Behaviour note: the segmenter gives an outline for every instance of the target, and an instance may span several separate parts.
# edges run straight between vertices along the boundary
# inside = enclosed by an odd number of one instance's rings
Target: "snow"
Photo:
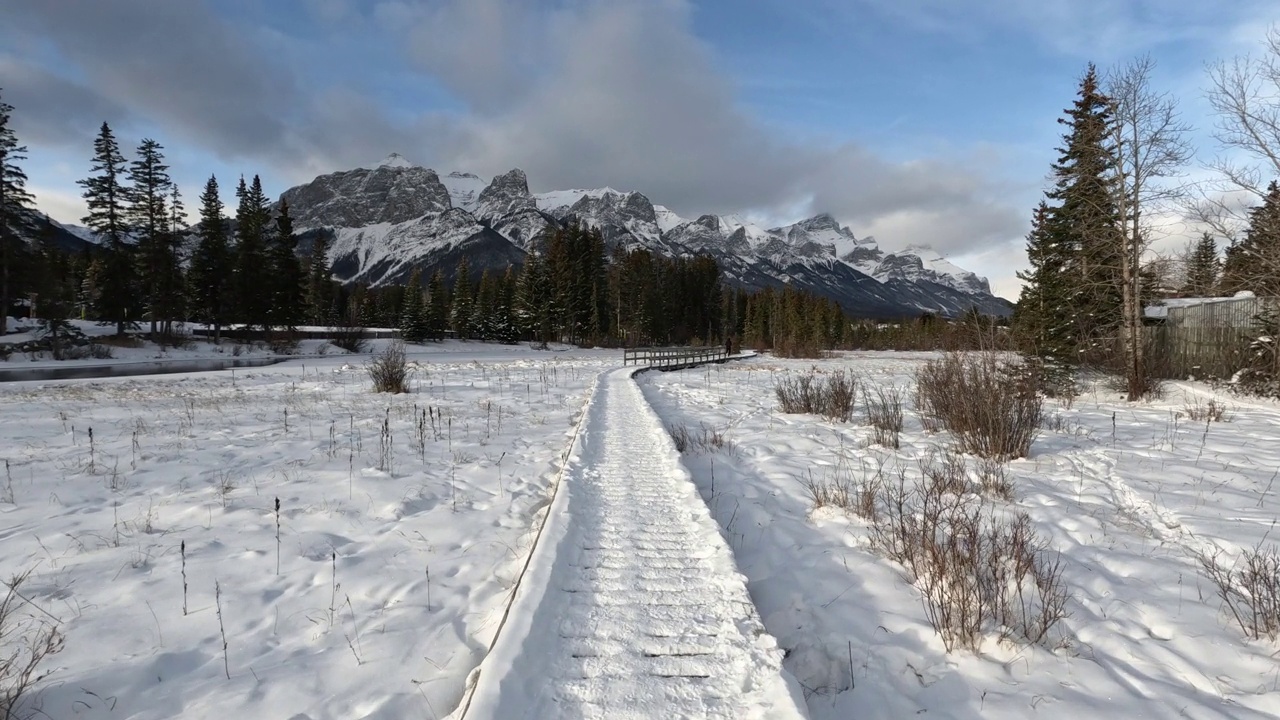
[[[753,249],[758,249],[774,237],[767,230],[737,214],[719,216],[722,232],[729,235],[744,227],[746,238]]]
[[[1008,465],[1016,489],[1012,509],[1026,512],[1051,552],[1061,552],[1070,613],[1047,646],[1015,648],[991,638],[979,654],[947,651],[925,618],[920,594],[901,568],[869,549],[867,522],[835,508],[813,509],[800,481],[845,474],[857,480],[916,460],[950,443],[946,434],[926,434],[908,403],[901,450],[875,446],[859,416],[849,425],[778,412],[771,388],[787,373],[851,368],[873,385],[897,385],[911,394],[912,374],[930,353],[850,353],[822,361],[765,359],[643,377],[642,388],[666,424],[720,430],[729,443],[724,449],[686,454],[684,459],[736,557],[766,628],[788,653],[783,665],[804,687],[811,719],[932,717],[938,718],[1123,717],[1270,718],[1280,715],[1273,642],[1246,641],[1203,574],[1196,555],[1220,552],[1228,565],[1245,549],[1276,542],[1272,530],[1280,503],[1273,480],[1280,463],[1280,404],[1226,397],[1200,383],[1170,383],[1164,400],[1129,404],[1096,383],[1069,408],[1051,400],[1046,410],[1062,423],[1040,433],[1029,457]],[[1185,410],[1212,399],[1230,409],[1227,423],[1190,422]]]
[[[686,222],[686,220],[664,206],[660,205],[654,205],[654,209],[657,223],[661,231],[665,233]]]
[[[780,673],[781,653],[761,626],[729,550],[679,460],[672,441],[631,377],[635,368],[609,371],[600,378],[553,509],[557,519],[537,551],[541,562],[520,589],[513,614],[519,624],[501,635],[493,653],[481,668],[475,699],[465,717],[476,719],[575,717],[580,718],[802,718],[796,689]]]
[[[452,207],[462,208],[470,212],[474,211],[477,205],[480,193],[488,186],[489,181],[470,173],[454,171],[440,177],[441,182],[449,192]]]
[[[542,193],[537,193],[533,195],[538,208],[545,211],[550,212],[562,208],[570,207],[583,197],[599,198],[608,194],[623,195],[609,187],[592,189],[574,189],[553,191]]]
[[[43,716],[89,718],[266,717],[295,719],[441,717],[459,703],[465,680],[487,648],[572,430],[597,373],[619,359],[616,352],[578,351],[555,353],[468,343],[411,348],[413,392],[397,396],[371,394],[362,358],[308,358],[264,369],[118,380],[0,384],[0,455],[9,465],[0,480],[0,577],[35,568],[24,594],[38,607],[58,618],[67,646],[44,666],[53,672],[38,699]],[[226,679],[218,609],[226,633]],[[281,502],[278,543],[274,499]]]
[[[414,167],[414,165],[402,156],[397,153],[392,153],[379,163],[377,167],[404,168]]]

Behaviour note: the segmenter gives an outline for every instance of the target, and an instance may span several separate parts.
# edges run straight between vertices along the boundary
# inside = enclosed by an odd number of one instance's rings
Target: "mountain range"
[[[330,258],[336,279],[373,285],[402,282],[417,268],[426,274],[442,267],[448,273],[465,254],[473,271],[517,263],[557,226],[573,222],[599,229],[609,247],[642,248],[668,256],[708,253],[718,261],[729,285],[755,289],[789,283],[835,300],[851,315],[866,317],[903,317],[928,312],[955,317],[974,307],[987,314],[1008,315],[1013,305],[992,294],[987,280],[955,266],[929,247],[915,246],[888,254],[871,237],[859,238],[826,213],[787,226],[765,229],[737,215],[707,215],[685,219],[639,192],[622,192],[610,188],[562,190],[533,194],[524,171],[516,169],[489,179],[462,172],[440,174],[393,154],[377,165],[323,175],[283,193],[305,242],[322,233],[330,237]]]
[[[375,286],[405,282],[416,268],[426,276],[440,268],[449,276],[464,255],[474,273],[520,263],[557,227],[573,222],[599,229],[608,248],[645,249],[667,256],[712,255],[720,265],[727,285],[755,290],[789,284],[835,300],[853,317],[897,318],[929,313],[955,317],[975,307],[985,314],[1009,315],[1013,304],[992,294],[987,280],[952,264],[928,246],[915,246],[885,253],[871,237],[859,238],[826,213],[788,225],[765,229],[737,215],[704,215],[688,220],[638,192],[621,192],[608,187],[531,193],[525,173],[518,169],[487,179],[465,172],[442,174],[393,154],[374,166],[326,174],[284,192],[304,254],[321,235],[328,238],[333,276],[340,281]],[[58,243],[69,249],[93,238],[83,227],[57,224]]]

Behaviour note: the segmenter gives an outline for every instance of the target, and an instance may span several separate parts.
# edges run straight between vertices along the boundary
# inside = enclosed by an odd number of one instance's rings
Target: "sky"
[[[1177,97],[1201,163],[1217,153],[1205,97],[1206,63],[1260,51],[1268,27],[1280,19],[1273,0],[428,0],[3,0],[0,4],[0,93],[14,107],[13,126],[30,153],[24,166],[41,210],[66,223],[85,214],[76,181],[88,174],[93,136],[108,121],[128,155],[144,136],[161,142],[190,208],[208,176],[216,173],[226,195],[240,175],[259,174],[271,195],[327,172],[369,165],[393,152],[441,172],[463,170],[489,177],[517,166],[527,172],[533,191],[606,186],[639,192],[687,217],[736,211],[771,227],[828,211],[860,236],[874,235],[886,251],[929,244],[959,265],[989,277],[996,293],[1016,300],[1030,213],[1043,192],[1062,129],[1057,122],[1090,61],[1106,70],[1143,54],[1156,61],[1155,85]]]

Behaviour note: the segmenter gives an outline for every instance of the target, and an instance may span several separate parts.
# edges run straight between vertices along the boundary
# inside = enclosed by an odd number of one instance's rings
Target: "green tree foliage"
[[[433,275],[428,286],[426,321],[427,325],[427,335],[430,339],[441,340],[445,337],[450,311],[450,299],[447,286],[442,271],[438,269]]]
[[[167,207],[173,187],[160,143],[145,138],[137,148],[135,160],[128,167],[127,205],[125,209],[125,219],[136,236],[139,283],[152,338],[157,338],[157,328],[175,308],[177,301],[171,294],[175,289],[170,284],[178,263],[170,230],[171,216]]]
[[[467,339],[471,337],[471,327],[474,309],[473,289],[470,277],[470,267],[468,259],[464,256],[459,262],[456,268],[452,297],[451,314],[449,324],[459,339]]]
[[[427,339],[430,333],[427,314],[427,308],[421,283],[421,270],[414,269],[405,288],[399,326],[401,336],[406,342],[420,343]]]
[[[191,311],[194,317],[213,326],[215,342],[220,341],[221,328],[228,320],[233,309],[233,261],[229,244],[229,231],[216,177],[210,176],[200,197],[200,222],[198,232],[199,240],[192,257],[189,275],[189,291]]]
[[[1216,242],[1212,235],[1206,232],[1195,244],[1187,255],[1184,281],[1179,293],[1187,297],[1207,297],[1212,295],[1218,288],[1222,265],[1218,255],[1218,250]]]
[[[305,315],[304,292],[307,285],[297,253],[297,241],[287,203],[281,200],[275,221],[274,231],[267,234],[268,239],[267,259],[270,275],[270,299],[267,315],[270,326],[291,330],[301,323]]]
[[[94,278],[97,311],[100,319],[115,323],[118,335],[122,335],[138,314],[139,307],[133,247],[126,242],[129,229],[126,212],[130,192],[122,183],[127,168],[117,142],[108,124],[104,122],[94,143],[94,156],[89,177],[78,182],[85,190],[83,196],[88,206],[88,214],[81,220],[104,241],[103,255]]]
[[[316,325],[325,325],[336,321],[337,315],[335,304],[338,294],[335,287],[328,258],[329,238],[326,233],[316,233],[306,264],[306,285],[305,294],[308,321]]]
[[[247,187],[242,177],[237,189],[238,207],[236,215],[235,287],[236,305],[236,319],[247,326],[268,327],[272,296],[272,284],[267,257],[267,243],[271,217],[269,202],[263,190],[259,176],[255,176]]]
[[[26,159],[27,147],[19,145],[15,133],[9,125],[13,107],[0,99],[0,334],[5,333],[11,304],[16,295],[24,290],[22,279],[29,275],[23,270],[29,258],[28,246],[21,235],[28,229],[33,198],[26,188],[27,177],[18,162]]]
[[[1269,185],[1262,204],[1249,211],[1249,223],[1243,238],[1227,248],[1220,287],[1220,294],[1229,295],[1246,290],[1265,297],[1280,296],[1280,184],[1273,180]]]

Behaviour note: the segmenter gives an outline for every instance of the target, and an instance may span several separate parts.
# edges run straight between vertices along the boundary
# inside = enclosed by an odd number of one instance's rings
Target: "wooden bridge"
[[[624,349],[624,365],[637,364],[665,370],[684,368],[708,362],[723,362],[730,357],[724,347],[675,347],[673,348],[638,348]]]

